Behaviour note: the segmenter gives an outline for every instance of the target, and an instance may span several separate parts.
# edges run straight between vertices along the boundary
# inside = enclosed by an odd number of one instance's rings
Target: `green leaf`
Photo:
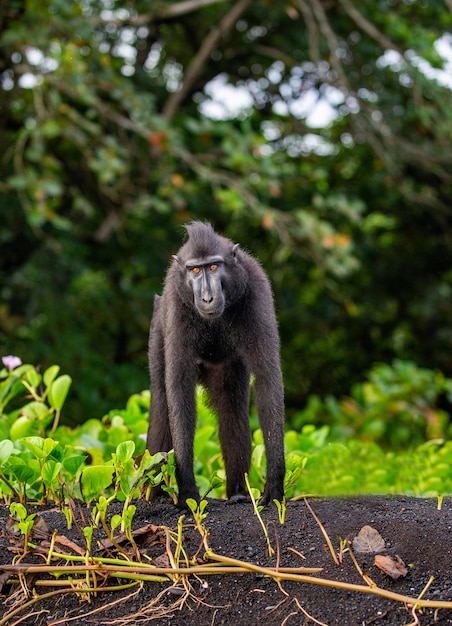
[[[43,444],[43,451],[46,458],[51,455],[52,451],[55,453],[51,456],[55,456],[55,460],[59,460],[61,457],[61,449],[58,448],[59,442],[51,438],[45,437]]]
[[[131,459],[135,449],[135,445],[133,441],[126,441],[119,444],[116,449],[116,459],[118,463],[124,463]]]
[[[14,447],[14,445],[12,441],[8,439],[4,439],[6,440],[0,441],[0,467],[4,465],[4,464],[12,454]]]
[[[47,460],[43,465],[41,469],[41,476],[43,481],[46,486],[52,485],[57,479],[62,467],[61,463],[51,460]]]
[[[12,440],[15,441],[22,438],[27,436],[36,431],[36,424],[26,416],[22,416],[17,418],[10,428],[9,435]]]
[[[71,376],[64,374],[56,379],[50,386],[48,398],[50,405],[58,411],[61,410],[72,382]]]
[[[75,476],[80,468],[83,464],[88,456],[84,455],[81,455],[79,456],[72,456],[68,458],[63,461],[63,467],[71,476]]]
[[[35,389],[39,386],[42,380],[42,376],[33,368],[27,371],[24,377],[24,378],[30,385],[32,387]]]
[[[123,519],[124,523],[126,527],[130,528],[134,516],[136,512],[136,506],[132,504],[129,504],[129,505],[124,512]]]
[[[41,463],[45,462],[51,456],[53,456],[53,461],[55,462],[59,461],[62,453],[61,447],[59,447],[59,443],[52,439],[39,437],[24,437],[18,440],[18,444],[27,450]]]
[[[112,484],[114,471],[114,467],[105,465],[103,466],[91,466],[84,469],[81,476],[81,485],[83,497],[86,502],[90,502],[92,499],[97,498]]]
[[[49,455],[53,448],[59,444],[51,439],[45,439],[41,437],[23,437],[19,443],[28,450],[38,459],[45,459]]]
[[[157,453],[157,454],[151,457],[148,449],[145,450],[141,458],[138,470],[140,474],[141,474],[150,467],[154,464],[160,462],[163,457],[161,453]]]
[[[126,497],[131,496],[133,487],[138,479],[139,475],[138,471],[135,467],[133,459],[129,459],[121,468],[119,484],[120,484],[120,488]]]
[[[45,371],[43,376],[44,384],[48,387],[50,386],[57,376],[61,368],[57,365],[52,365]]]
[[[21,414],[31,420],[35,420],[40,421],[44,420],[50,413],[49,409],[45,403],[38,401],[32,401],[25,405],[21,410]]]
[[[11,516],[17,516],[18,519],[22,521],[26,519],[27,515],[27,511],[25,506],[21,503],[13,502],[10,506],[10,512]]]
[[[34,468],[30,465],[26,464],[19,459],[13,462],[11,460],[8,465],[8,466],[13,475],[18,482],[22,484],[28,484],[30,485],[34,482],[39,478],[39,472]]]

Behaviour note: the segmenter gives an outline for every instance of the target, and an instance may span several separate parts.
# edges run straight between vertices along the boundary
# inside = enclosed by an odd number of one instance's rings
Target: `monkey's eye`
[[[212,266],[211,264],[209,268],[210,270],[210,271],[214,272],[218,269],[218,265],[214,264],[212,264]]]
[[[201,271],[200,267],[193,267],[191,270],[194,274],[198,275]]]

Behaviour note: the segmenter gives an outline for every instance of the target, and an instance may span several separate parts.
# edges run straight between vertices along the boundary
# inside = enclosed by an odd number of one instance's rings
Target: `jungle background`
[[[148,386],[147,338],[154,294],[160,292],[169,258],[181,246],[184,222],[202,218],[258,257],[272,280],[280,328],[288,424],[299,427],[301,409],[317,424],[327,419],[335,398],[345,398],[341,406],[355,415],[358,399],[352,388],[374,374],[397,405],[413,393],[429,425],[442,421],[441,434],[448,434],[452,370],[452,92],[452,0],[237,0],[126,1],[122,0],[2,0],[0,6],[0,351],[46,367],[55,361],[74,379],[64,418],[75,424],[123,405],[131,394]]]

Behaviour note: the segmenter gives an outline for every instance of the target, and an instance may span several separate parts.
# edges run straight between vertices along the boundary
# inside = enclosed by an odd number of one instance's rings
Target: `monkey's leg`
[[[166,394],[159,389],[153,389],[151,385],[151,401],[149,427],[148,429],[146,446],[151,454],[159,452],[168,452],[173,448],[172,439],[169,424],[168,413],[168,409],[166,401]]]
[[[149,364],[151,379],[151,400],[149,425],[146,445],[152,455],[158,452],[168,452],[173,446],[169,422],[168,407],[165,384],[165,366],[163,336],[161,330],[160,325],[153,320],[151,327],[149,342]]]
[[[249,389],[250,373],[241,360],[234,361],[213,366],[206,371],[205,381],[212,404],[219,417],[219,432],[227,479],[226,488],[228,498],[238,499],[242,496],[248,496],[244,475],[249,472],[251,457],[251,435],[249,423]]]
[[[149,416],[149,424],[146,443],[146,446],[152,455],[158,452],[169,452],[173,447],[172,439],[170,429],[165,384],[165,365],[163,345],[163,337],[159,321],[154,319],[151,327],[149,343],[149,363],[151,378],[151,402]],[[155,498],[160,496],[164,493],[160,486],[152,488],[151,498]]]
[[[267,461],[267,472],[265,489],[260,500],[260,504],[267,505],[275,499],[281,501],[284,496],[284,481],[285,471],[284,448],[284,409],[282,376],[279,368],[272,364],[268,364],[263,357],[259,374],[256,373],[254,388],[256,402],[260,426],[263,434]]]
[[[199,493],[196,485],[193,468],[193,450],[196,421],[196,404],[195,400],[196,370],[180,363],[167,372],[166,383],[169,412],[169,418],[175,456],[176,470],[176,477],[178,488],[178,504],[183,507],[188,498],[199,501]]]

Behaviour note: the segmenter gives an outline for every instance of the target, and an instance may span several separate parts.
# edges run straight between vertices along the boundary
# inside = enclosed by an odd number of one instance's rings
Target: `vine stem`
[[[263,567],[254,564],[218,554],[212,551],[207,551],[205,557],[214,562],[209,565],[201,565],[192,567],[164,568],[157,568],[150,566],[127,564],[106,565],[101,563],[90,565],[82,565],[54,567],[22,564],[1,566],[0,570],[19,574],[30,573],[46,573],[61,574],[67,572],[78,573],[101,572],[135,579],[136,582],[115,586],[78,588],[73,586],[69,589],[58,589],[48,593],[36,596],[26,603],[0,618],[0,626],[6,626],[11,618],[40,601],[68,593],[96,593],[109,591],[113,592],[123,589],[131,588],[139,582],[151,579],[155,582],[159,580],[158,576],[166,576],[159,581],[165,581],[175,574],[188,575],[217,575],[235,573],[255,573],[272,578],[277,584],[282,580],[312,584],[333,588],[374,595],[411,606],[414,610],[421,608],[452,609],[452,602],[448,601],[421,599],[428,585],[419,596],[415,598],[383,589],[375,585],[367,586],[316,577],[308,574],[321,572],[321,568],[285,568]]]
[[[170,576],[176,574],[196,575],[209,574],[236,573],[248,572],[247,563],[240,561],[236,561],[237,565],[232,567],[228,566],[221,567],[219,563],[214,563],[207,565],[201,565],[189,567],[161,568],[142,564],[138,565],[134,564],[118,566],[97,564],[93,565],[67,566],[30,565],[22,563],[15,565],[5,565],[0,567],[0,571],[9,572],[16,574],[43,574],[48,573],[60,576],[65,573],[78,574],[94,571],[100,574],[106,573],[111,575],[115,573],[119,575],[124,575],[128,573],[137,574],[152,574],[156,576]],[[269,571],[277,571],[283,573],[293,573],[306,575],[320,572],[323,568],[311,568],[298,567],[294,568],[278,568],[278,570],[269,569]],[[162,578],[159,582],[166,580]]]
[[[374,586],[372,587],[339,581],[330,580],[301,574],[285,572],[272,568],[261,567],[250,563],[244,562],[228,557],[209,552],[206,556],[210,559],[236,567],[240,566],[244,569],[251,572],[261,574],[272,577],[276,580],[286,580],[313,584],[340,589],[375,595],[420,608],[424,607],[452,609],[452,601],[447,601],[425,600],[404,595],[393,592]]]

